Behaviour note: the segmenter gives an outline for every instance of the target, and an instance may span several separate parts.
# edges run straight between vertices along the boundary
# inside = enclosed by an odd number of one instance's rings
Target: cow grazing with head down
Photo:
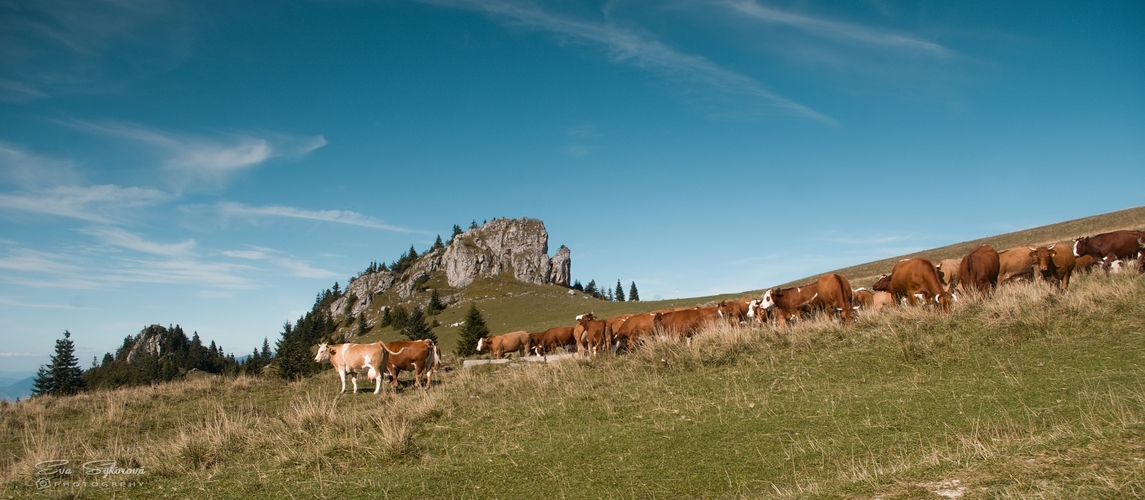
[[[431,382],[432,374],[438,369],[440,361],[440,351],[435,343],[428,339],[409,341],[398,341],[383,343],[386,354],[385,368],[391,379],[391,386],[395,391],[398,386],[397,376],[402,371],[409,371],[414,374],[414,385],[428,390]]]
[[[879,311],[884,308],[893,308],[899,306],[895,296],[892,292],[883,291],[874,292],[872,310]]]
[[[828,316],[833,316],[834,311],[839,311],[843,326],[849,326],[853,320],[854,311],[852,307],[853,295],[849,281],[839,274],[831,273],[820,276],[817,282],[818,303],[825,309]]]
[[[953,294],[959,282],[959,277],[960,259],[942,259],[936,266],[939,277],[948,292]]]
[[[348,373],[352,376],[353,392],[357,393],[357,373],[364,371],[368,379],[375,381],[375,394],[380,393],[381,383],[381,365],[386,362],[382,341],[369,344],[340,344],[330,345],[326,343],[320,344],[314,361],[320,363],[327,361],[330,362],[339,376],[341,385],[341,392],[344,393],[346,388],[345,378]]]
[[[1096,259],[1091,255],[1086,255],[1079,257],[1075,257],[1075,273],[1080,273],[1089,274],[1097,263]]]
[[[862,287],[852,291],[852,304],[854,308],[870,309],[874,304],[874,292]]]
[[[784,289],[775,288],[766,291],[757,306],[773,314],[779,326],[786,326],[792,318],[802,313],[812,311],[818,304],[818,282],[803,286]]]
[[[484,337],[479,339],[476,351],[479,353],[487,350],[491,352],[493,359],[499,359],[505,354],[513,352],[518,352],[519,357],[524,357],[532,348],[529,333],[525,331],[517,331],[490,337]]]
[[[717,305],[717,312],[719,317],[727,321],[732,325],[738,325],[745,321],[748,317],[749,308],[752,298],[748,297],[739,300],[731,301],[720,301]]]
[[[669,338],[678,341],[683,338],[690,347],[692,336],[704,326],[719,319],[718,306],[699,307],[674,310],[654,315],[654,328],[660,331]]]
[[[530,334],[531,338],[536,335],[533,339],[533,350],[538,355],[543,355],[553,352],[557,347],[561,347],[570,352],[576,349],[576,341],[573,333],[574,327],[569,327],[563,326],[559,327],[550,328],[538,334]]]
[[[1059,242],[1047,247],[1028,247],[1031,257],[1035,259],[1036,263],[1035,269],[1037,270],[1036,277],[1053,283],[1060,289],[1068,289],[1070,278],[1076,265],[1076,258],[1073,254],[1068,244]]]
[[[617,346],[617,350],[622,347],[629,351],[635,349],[636,345],[641,338],[651,335],[655,327],[655,317],[661,313],[654,312],[633,315],[625,320],[618,329],[614,331],[614,335]]]
[[[952,295],[943,288],[934,265],[926,259],[915,258],[901,261],[895,265],[892,271],[892,289],[896,299],[905,297],[909,303],[918,305],[927,304],[936,304],[942,312],[949,313],[952,299]]]
[[[577,351],[585,357],[596,356],[602,351],[609,350],[613,335],[608,322],[604,320],[597,320],[592,313],[587,313],[577,316],[572,332],[577,343]]]
[[[1000,264],[998,253],[991,247],[986,244],[971,251],[960,262],[959,278],[963,291],[968,294],[976,290],[983,298],[997,286]]]
[[[1107,274],[1114,261],[1124,259],[1141,259],[1142,246],[1141,241],[1145,241],[1145,231],[1120,230],[1088,237],[1079,238],[1074,242],[1073,251],[1075,257],[1091,256],[1100,263]],[[1145,272],[1139,265],[1138,272]]]
[[[998,283],[1004,283],[1009,281],[1033,278],[1033,268],[1035,264],[1035,259],[1031,254],[1028,247],[1024,246],[1006,250],[998,253],[999,263]]]

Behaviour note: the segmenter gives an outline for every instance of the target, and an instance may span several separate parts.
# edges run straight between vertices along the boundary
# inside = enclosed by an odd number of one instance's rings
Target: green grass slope
[[[630,355],[548,364],[499,365],[447,371],[429,392],[406,387],[401,393],[339,395],[332,371],[294,383],[241,377],[231,380],[207,377],[166,385],[0,405],[0,497],[244,498],[273,496],[297,498],[884,498],[1126,498],[1145,494],[1145,277],[1128,274],[1080,276],[1065,294],[1038,283],[1004,286],[989,300],[961,300],[949,316],[912,308],[862,316],[847,330],[822,319],[790,329],[713,327],[696,336],[692,346],[656,341]],[[59,483],[85,478],[79,469],[37,490],[36,463],[57,460],[116,460],[120,467],[143,468],[142,485],[120,487]]]

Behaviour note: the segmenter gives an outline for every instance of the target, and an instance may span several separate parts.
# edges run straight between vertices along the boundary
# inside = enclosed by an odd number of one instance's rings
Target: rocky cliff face
[[[450,287],[464,288],[478,279],[509,273],[517,280],[529,283],[569,286],[571,282],[571,251],[563,245],[550,260],[548,254],[548,234],[541,220],[522,218],[518,219],[495,219],[478,228],[472,229],[458,235],[444,249],[431,252],[419,258],[398,280],[388,271],[364,274],[348,285],[345,295],[331,303],[331,316],[338,317],[346,312],[347,300],[356,299],[350,307],[350,314],[355,316],[371,304],[373,296],[393,289],[403,301],[413,295],[419,283],[434,273],[444,272]]]

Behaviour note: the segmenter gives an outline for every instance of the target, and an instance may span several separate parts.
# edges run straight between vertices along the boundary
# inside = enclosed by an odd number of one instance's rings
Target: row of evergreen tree
[[[579,280],[576,280],[571,288],[581,291],[589,295],[601,300],[624,302],[626,301],[635,302],[640,301],[638,290],[634,281],[631,283],[627,297],[624,292],[624,289],[619,279],[615,288],[602,290],[596,284],[595,280],[590,280],[588,285],[582,285]]]

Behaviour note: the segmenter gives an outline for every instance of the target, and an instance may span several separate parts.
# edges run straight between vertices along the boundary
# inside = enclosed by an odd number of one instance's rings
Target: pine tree
[[[439,250],[444,248],[444,244],[439,234],[436,239],[436,240],[431,248],[431,250]]]
[[[583,286],[579,280],[576,280],[572,286],[571,288],[582,292],[584,291],[584,287]]]
[[[628,300],[632,302],[640,302],[638,291],[634,281],[631,284],[628,295]]]
[[[614,296],[616,301],[623,302],[625,301],[625,297],[622,285],[619,279],[615,289]]]
[[[590,280],[590,282],[586,285],[584,289],[584,293],[597,297],[598,291],[596,287],[595,280]]]
[[[452,230],[451,241],[458,235],[462,234],[462,231],[460,226],[456,224],[455,223]]]
[[[395,330],[400,331],[407,327],[410,314],[401,304],[393,308],[390,314],[391,321],[391,325]]]
[[[55,354],[50,357],[50,364],[45,367],[41,367],[33,384],[33,395],[70,395],[75,394],[84,389],[83,371],[74,353],[74,342],[70,340],[71,333],[65,329],[64,338],[56,341]]]
[[[480,312],[474,303],[472,303],[465,316],[464,323],[459,333],[460,337],[455,351],[458,356],[471,356],[476,354],[476,347],[479,339],[488,336],[490,332]]]
[[[442,302],[438,293],[437,289],[433,289],[428,303],[426,307],[426,315],[434,316],[443,311],[447,307]]]
[[[477,222],[476,224],[475,218],[471,223],[469,229],[477,229],[478,227]]]
[[[415,307],[409,317],[406,327],[402,329],[402,333],[411,340],[415,340],[430,339],[437,343],[437,337],[432,331],[432,327],[427,323],[425,315],[420,307]]]

